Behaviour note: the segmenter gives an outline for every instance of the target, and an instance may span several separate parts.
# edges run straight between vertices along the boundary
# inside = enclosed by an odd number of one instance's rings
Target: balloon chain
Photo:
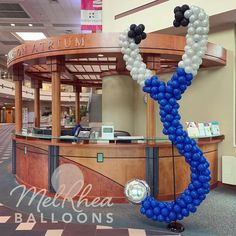
[[[169,202],[162,202],[148,196],[144,199],[140,210],[142,214],[156,221],[163,221],[168,223],[172,221],[180,220],[192,213],[196,212],[196,207],[200,205],[205,198],[210,189],[209,183],[211,179],[210,175],[209,164],[197,144],[195,140],[190,138],[180,122],[181,117],[178,112],[179,106],[177,101],[181,99],[181,96],[191,83],[199,68],[206,50],[207,40],[207,36],[209,29],[209,20],[204,10],[195,6],[182,5],[184,6],[174,8],[175,18],[173,23],[175,27],[184,26],[188,26],[188,31],[186,37],[186,45],[184,49],[184,54],[181,61],[178,63],[178,67],[170,80],[166,83],[159,80],[157,76],[151,76],[151,71],[147,69],[139,52],[138,44],[145,38],[144,31],[145,27],[142,25],[131,25],[129,30],[127,30],[120,35],[121,50],[124,55],[123,57],[126,62],[126,67],[130,72],[132,78],[138,82],[143,87],[143,91],[149,93],[151,97],[159,103],[160,107],[160,115],[163,126],[163,132],[175,146],[181,155],[185,156],[185,161],[190,165],[191,175],[190,177],[191,181],[187,188],[175,201]]]

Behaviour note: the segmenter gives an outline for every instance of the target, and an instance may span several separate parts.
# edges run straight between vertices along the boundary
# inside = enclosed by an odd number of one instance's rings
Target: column
[[[149,94],[147,96],[147,105],[146,122],[146,137],[151,139],[156,138],[156,106],[155,101],[151,98]],[[155,140],[150,140],[149,139],[148,144],[154,144],[155,142]]]
[[[59,142],[58,136],[59,138],[61,134],[61,87],[60,89],[61,81],[61,72],[63,72],[65,67],[65,64],[64,57],[49,57],[51,58],[47,58],[47,62],[49,69],[51,72],[52,93],[52,143],[56,143]]]
[[[37,80],[33,80],[32,82],[32,86],[34,89],[34,126],[40,128],[40,88],[42,88],[42,82]]]
[[[80,118],[81,120],[80,113],[80,96],[81,88],[80,86],[76,86],[75,89],[75,112],[76,122],[77,124],[80,123]]]
[[[15,132],[17,133],[21,133],[22,129],[22,81],[24,78],[24,68],[22,64],[17,64],[13,66],[13,79],[15,82]]]

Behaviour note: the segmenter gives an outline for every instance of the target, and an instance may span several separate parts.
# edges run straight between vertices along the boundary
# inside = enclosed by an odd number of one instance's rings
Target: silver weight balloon
[[[128,201],[134,204],[141,204],[141,203],[146,197],[150,196],[150,189],[147,183],[143,180],[136,179],[128,182],[127,183],[125,186],[124,192],[126,197],[127,197]]]

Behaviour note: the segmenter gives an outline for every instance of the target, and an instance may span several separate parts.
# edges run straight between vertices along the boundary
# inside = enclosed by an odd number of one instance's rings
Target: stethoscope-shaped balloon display
[[[187,188],[175,201],[169,202],[161,202],[148,195],[148,187],[144,180],[135,180],[128,183],[125,188],[125,194],[131,202],[137,203],[141,203],[141,213],[154,220],[167,223],[177,220],[181,220],[189,215],[190,212],[195,213],[197,208],[205,198],[210,189],[210,175],[209,164],[194,139],[190,138],[180,122],[181,117],[178,111],[179,105],[177,101],[181,99],[181,96],[193,80],[202,61],[202,58],[206,51],[209,27],[209,19],[204,10],[195,6],[182,5],[184,6],[174,8],[175,19],[173,23],[175,27],[184,26],[188,26],[186,38],[186,45],[184,49],[185,52],[175,72],[167,83],[160,81],[156,75],[152,75],[151,71],[146,68],[146,64],[142,60],[138,45],[146,37],[144,24],[138,25],[132,24],[129,29],[123,32],[120,36],[120,43],[127,70],[129,70],[132,77],[135,80],[143,87],[143,91],[150,94],[151,98],[158,102],[160,107],[160,118],[163,125],[163,132],[175,146],[178,150],[180,154],[184,156],[186,161],[190,165],[191,175],[191,181]]]

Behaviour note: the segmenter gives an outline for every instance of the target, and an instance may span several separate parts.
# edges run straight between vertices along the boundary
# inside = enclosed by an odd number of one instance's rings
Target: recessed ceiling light
[[[105,55],[101,54],[98,54],[98,57],[103,57]]]
[[[27,25],[31,27],[34,25],[30,23],[30,24]]]
[[[8,55],[9,54],[5,54],[6,58]]]
[[[46,38],[45,34],[41,32],[16,32],[16,33],[19,37],[25,41],[33,41],[37,40],[44,39]]]
[[[13,23],[9,24],[14,27],[16,25]]]

